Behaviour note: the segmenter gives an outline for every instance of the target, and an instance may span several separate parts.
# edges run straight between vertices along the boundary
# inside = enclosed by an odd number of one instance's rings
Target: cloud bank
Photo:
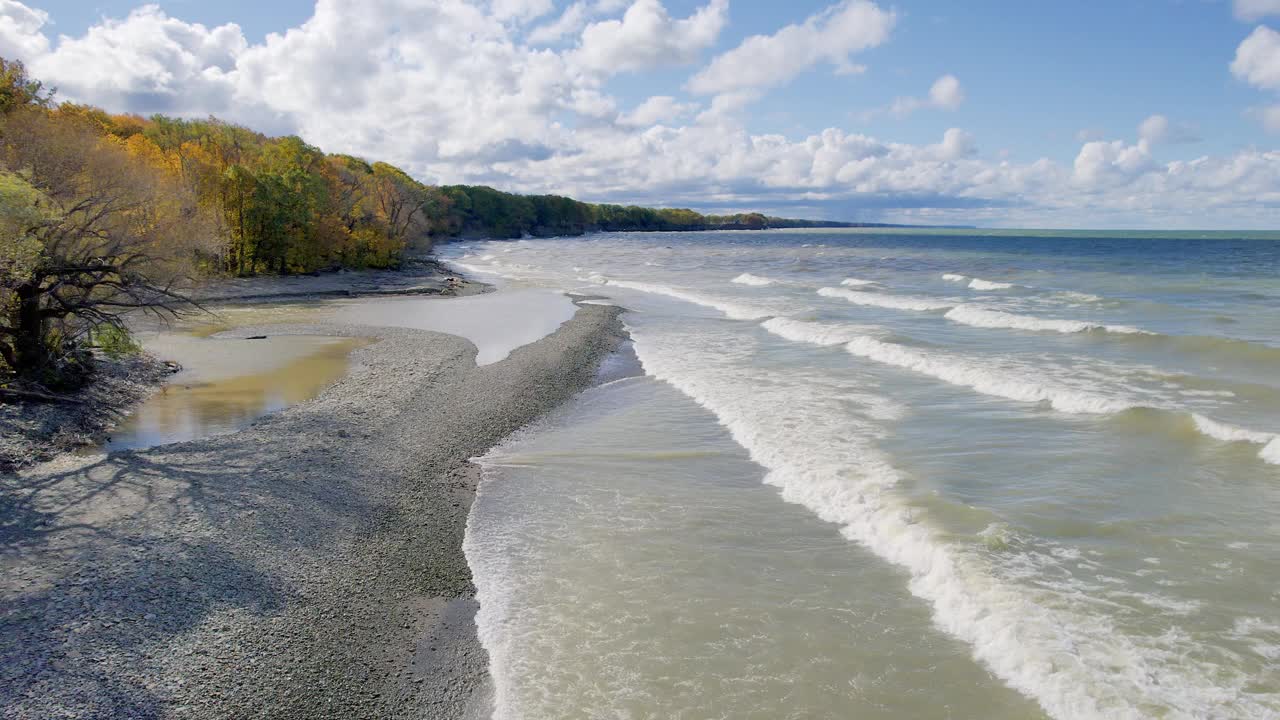
[[[827,76],[867,71],[861,55],[889,42],[901,17],[870,0],[840,1],[800,22],[734,42],[723,36],[730,21],[729,0],[706,0],[680,17],[659,0],[582,0],[559,9],[549,0],[318,0],[310,20],[252,44],[234,23],[211,28],[169,16],[156,6],[142,6],[124,18],[104,19],[79,37],[53,37],[49,15],[15,0],[0,0],[0,54],[26,60],[33,74],[58,87],[62,97],[114,110],[222,117],[273,133],[295,133],[326,149],[396,162],[427,182],[481,182],[516,191],[565,193],[590,200],[690,205],[709,209],[758,208],[848,219],[1055,225],[1275,226],[1280,223],[1280,153],[1251,149],[1224,156],[1164,162],[1157,153],[1187,135],[1186,128],[1160,115],[1147,119],[1133,138],[1085,141],[1070,166],[1045,159],[1019,164],[984,155],[980,138],[960,128],[947,129],[935,142],[909,145],[834,126],[802,137],[753,132],[749,112],[767,93],[811,72]],[[1280,35],[1261,26],[1241,45],[1230,72],[1263,90],[1280,89]],[[618,81],[649,74],[684,77],[647,99],[622,102],[616,94]],[[961,82],[948,73],[915,106],[953,111],[967,101]]]

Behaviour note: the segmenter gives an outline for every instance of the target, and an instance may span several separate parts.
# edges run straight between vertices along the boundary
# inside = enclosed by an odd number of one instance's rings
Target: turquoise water
[[[1280,241],[1227,236],[804,231],[796,232],[613,235],[455,245],[445,254],[460,267],[515,288],[528,286],[589,293],[627,307],[638,373],[596,389],[491,453],[466,540],[482,603],[479,623],[495,677],[496,718],[763,718],[1280,718],[1280,292]]]

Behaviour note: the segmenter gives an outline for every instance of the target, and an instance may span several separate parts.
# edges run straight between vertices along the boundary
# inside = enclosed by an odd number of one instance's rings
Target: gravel
[[[0,403],[0,473],[17,471],[95,441],[105,433],[130,408],[151,393],[175,369],[149,355],[141,354],[117,359],[96,357],[94,380],[79,391],[64,395],[74,401],[70,403],[49,403],[27,402]]]
[[[490,366],[474,366],[475,347],[460,338],[421,331],[337,325],[270,326],[271,333],[376,337],[379,341],[356,352],[351,373],[313,400],[260,420],[236,434],[103,457],[67,457],[0,478],[0,707],[4,718],[455,718],[474,713],[486,682],[487,656],[474,635],[474,587],[460,546],[479,471],[469,460],[592,382],[599,362],[623,340],[618,308],[586,304],[555,333]]]

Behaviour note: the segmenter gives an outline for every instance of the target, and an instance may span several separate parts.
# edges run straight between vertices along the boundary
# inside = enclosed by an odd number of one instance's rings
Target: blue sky
[[[273,2],[169,0],[144,8],[129,0],[0,0],[0,53],[19,56],[69,97],[124,111],[223,116],[274,132],[298,133],[328,150],[386,157],[431,182],[485,182],[515,190],[574,194],[588,199],[686,205],[713,210],[751,207],[845,219],[1055,226],[1280,227],[1280,109],[1280,40],[1280,0],[1077,2],[935,2],[675,0],[541,0],[286,0]],[[769,47],[789,70],[771,78],[763,58]],[[949,77],[954,91],[930,98],[931,86]],[[99,60],[114,71],[84,72]],[[807,23],[803,33],[788,35],[787,25]]]

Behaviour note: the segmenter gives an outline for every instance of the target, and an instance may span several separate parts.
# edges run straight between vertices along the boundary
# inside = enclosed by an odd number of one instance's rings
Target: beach
[[[368,339],[352,352],[349,372],[315,398],[259,419],[238,432],[134,451],[58,458],[2,477],[5,505],[0,511],[0,638],[0,706],[9,718],[454,717],[485,716],[487,657],[475,638],[473,586],[461,545],[479,471],[468,461],[595,381],[599,364],[622,340],[618,308],[584,304],[555,332],[487,365],[476,365],[476,345],[455,336],[420,330],[335,322],[235,327],[230,336],[322,336]]]

